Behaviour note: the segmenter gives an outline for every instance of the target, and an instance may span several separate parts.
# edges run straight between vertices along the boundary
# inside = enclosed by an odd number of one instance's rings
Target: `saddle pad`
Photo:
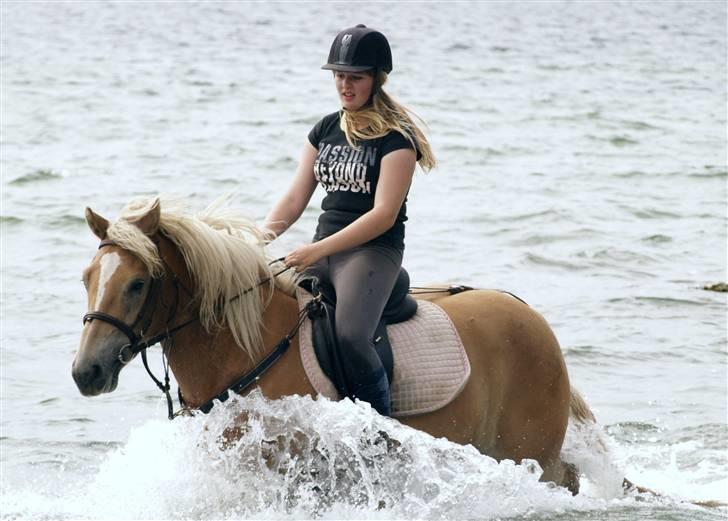
[[[419,300],[417,313],[408,321],[388,326],[387,331],[392,348],[394,361],[393,380],[391,384],[392,417],[405,417],[434,411],[448,404],[462,391],[470,376],[470,364],[460,337],[450,319],[439,306],[427,301]],[[299,331],[299,340],[301,357],[306,374],[318,394],[336,400],[341,398],[333,384],[320,368],[313,347],[311,322],[306,318]],[[300,310],[312,298],[311,294],[300,288],[296,290]]]

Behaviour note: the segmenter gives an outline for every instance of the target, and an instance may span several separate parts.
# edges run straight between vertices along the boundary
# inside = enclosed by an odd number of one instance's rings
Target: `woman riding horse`
[[[335,86],[341,102],[341,110],[326,116],[317,123],[310,132],[295,176],[287,191],[268,215],[265,226],[273,237],[280,236],[299,218],[309,202],[318,182],[327,192],[313,243],[298,248],[285,257],[286,265],[313,276],[334,289],[336,296],[336,313],[335,330],[338,344],[345,357],[342,365],[353,397],[368,402],[382,415],[390,415],[390,382],[374,346],[374,333],[401,267],[404,248],[404,223],[407,219],[405,203],[417,160],[424,169],[433,168],[435,161],[427,140],[405,109],[388,95],[382,88],[393,66],[389,43],[383,34],[362,25],[340,31],[332,43],[327,63],[321,68],[333,71]]]
[[[83,276],[88,296],[88,307],[80,343],[73,365],[73,377],[82,394],[89,396],[115,391],[121,371],[137,353],[160,341],[187,408],[205,410],[215,397],[225,397],[228,389],[245,394],[256,385],[269,400],[291,395],[317,395],[303,367],[298,335],[292,334],[301,316],[290,276],[275,277],[281,265],[271,266],[264,250],[265,232],[229,209],[213,207],[196,217],[157,200],[133,201],[113,224],[87,208],[87,222],[102,243]],[[462,340],[472,372],[459,395],[441,409],[399,419],[402,423],[457,443],[468,444],[497,459],[536,459],[544,470],[541,478],[578,491],[578,472],[574,466],[563,462],[560,454],[569,416],[580,422],[593,421],[590,411],[576,391],[572,391],[558,342],[545,320],[530,307],[504,292],[477,290],[452,295],[435,293],[427,298],[444,310]],[[246,377],[269,360],[267,371],[252,378]],[[290,347],[276,355],[282,338],[290,340]],[[243,379],[251,385],[239,385]]]

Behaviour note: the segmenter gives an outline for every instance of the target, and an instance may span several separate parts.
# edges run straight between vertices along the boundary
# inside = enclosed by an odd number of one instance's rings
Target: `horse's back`
[[[417,295],[420,299],[430,301],[440,306],[450,318],[461,337],[471,364],[471,377],[460,396],[448,408],[420,420],[430,426],[418,425],[431,433],[436,422],[450,421],[453,426],[448,433],[437,433],[459,442],[472,443],[482,451],[496,458],[546,460],[559,453],[568,420],[570,388],[566,369],[557,339],[543,317],[528,305],[507,293],[491,290],[472,290],[453,295],[445,294]]]
[[[427,294],[417,295],[418,299],[427,300],[440,306],[450,318],[466,344],[469,354],[478,351],[506,359],[517,358],[518,361],[525,362],[534,358],[555,358],[563,361],[558,341],[550,327],[541,314],[511,294],[495,290],[472,290],[454,294]]]

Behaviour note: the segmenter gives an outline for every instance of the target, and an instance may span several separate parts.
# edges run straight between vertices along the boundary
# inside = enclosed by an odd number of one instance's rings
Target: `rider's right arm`
[[[272,235],[271,240],[283,234],[300,217],[314,193],[317,183],[314,174],[314,163],[318,153],[317,149],[307,140],[302,153],[296,173],[286,192],[273,207],[266,218],[263,228]]]

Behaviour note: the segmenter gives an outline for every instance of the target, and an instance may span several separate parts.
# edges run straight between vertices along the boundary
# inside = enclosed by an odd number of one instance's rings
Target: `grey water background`
[[[440,166],[430,174],[418,173],[410,193],[405,262],[415,285],[449,282],[506,289],[520,295],[549,320],[561,343],[573,383],[584,393],[613,444],[618,464],[636,481],[679,498],[728,500],[728,440],[726,350],[726,294],[704,291],[704,285],[728,280],[726,234],[726,3],[720,2],[487,2],[350,4],[346,3],[142,2],[2,2],[0,65],[2,69],[2,254],[0,476],[2,518],[126,517],[96,510],[110,492],[156,471],[172,484],[144,498],[157,514],[127,513],[128,517],[279,517],[288,512],[275,502],[269,511],[173,510],[182,477],[166,474],[157,460],[182,431],[156,422],[165,415],[162,399],[137,363],[123,371],[117,392],[90,400],[79,395],[69,374],[86,306],[80,273],[97,247],[82,218],[85,205],[110,218],[132,197],[160,192],[181,195],[198,208],[231,191],[251,218],[261,220],[289,182],[308,131],[321,116],[338,109],[332,78],[320,69],[333,36],[342,28],[362,22],[382,30],[392,43],[395,68],[386,89],[425,119]],[[541,519],[720,519],[726,513],[688,507],[676,500],[623,504],[616,500],[590,506],[559,496],[518,515]],[[442,503],[437,515],[425,510],[350,509],[343,499],[330,516],[355,518],[508,517],[481,504],[466,513]],[[272,247],[280,255],[311,238],[322,194],[318,193],[300,221]],[[153,450],[141,449],[135,438],[147,436]]]

